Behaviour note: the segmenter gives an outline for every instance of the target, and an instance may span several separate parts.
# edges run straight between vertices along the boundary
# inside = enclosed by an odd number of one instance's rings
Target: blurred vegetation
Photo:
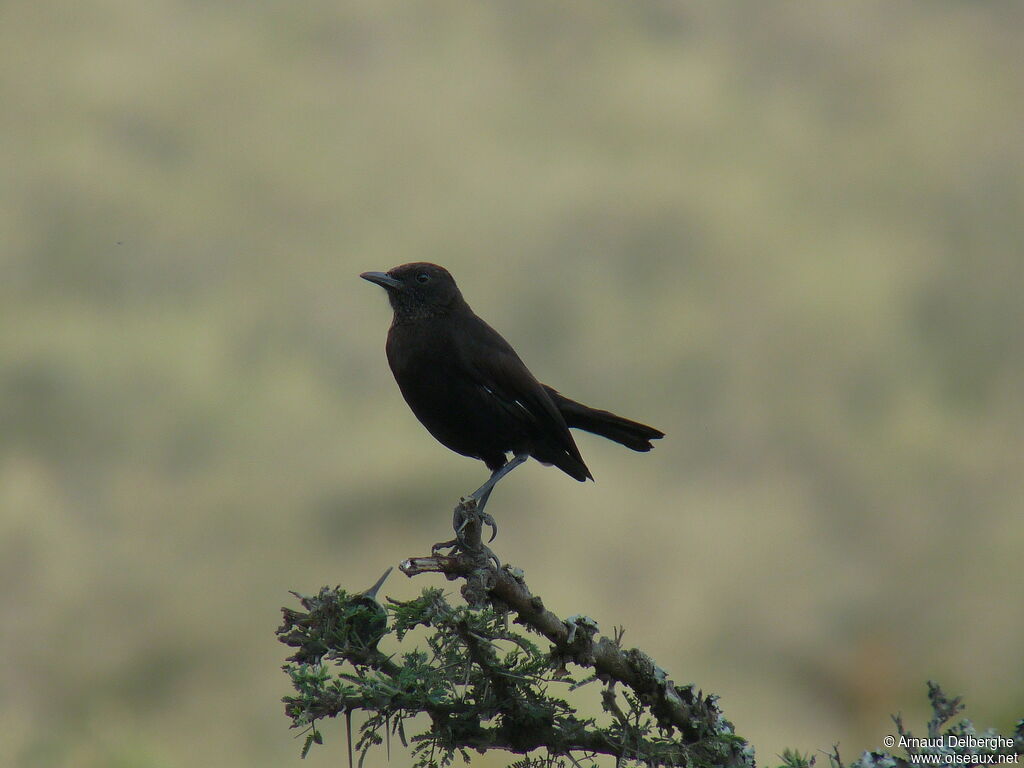
[[[583,436],[579,439],[597,483],[580,485],[535,464],[512,475],[491,502],[507,558],[527,569],[549,605],[619,625],[674,674],[722,694],[722,707],[766,761],[786,747],[876,749],[897,708],[914,718],[922,680],[934,677],[971,700],[974,720],[1008,731],[1024,709],[1024,557],[1024,218],[1024,11],[1019,3],[774,4],[631,2],[333,3],[8,2],[0,7],[0,600],[0,751],[17,766],[283,765],[297,754],[280,714],[279,650],[267,631],[288,589],[369,582],[386,566],[445,536],[453,500],[480,483],[486,470],[437,446],[406,409],[383,360],[387,305],[356,273],[424,259],[450,267],[471,304],[514,344],[535,373],[572,397],[657,425],[669,434],[648,456]],[[412,585],[395,580],[387,594],[410,597]],[[337,764],[324,749],[310,763]]]

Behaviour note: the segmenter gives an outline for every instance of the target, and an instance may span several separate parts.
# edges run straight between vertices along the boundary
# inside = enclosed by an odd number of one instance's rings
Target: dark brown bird
[[[572,426],[610,439],[637,451],[650,451],[651,440],[663,437],[662,431],[574,401],[537,381],[505,339],[475,314],[463,298],[452,276],[442,267],[429,263],[411,263],[383,272],[365,272],[359,276],[386,289],[394,314],[386,345],[387,358],[403,396],[417,418],[438,441],[455,452],[484,461],[492,473],[489,479],[471,495],[481,513],[494,486],[503,476],[531,456],[546,465],[553,465],[577,480],[593,479],[568,429]]]

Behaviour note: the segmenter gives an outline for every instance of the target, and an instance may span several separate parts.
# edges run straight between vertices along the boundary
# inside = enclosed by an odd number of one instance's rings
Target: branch
[[[630,688],[652,711],[662,729],[678,729],[686,743],[694,744],[710,736],[733,736],[732,726],[722,716],[714,697],[694,693],[692,686],[677,686],[647,654],[636,648],[623,651],[616,640],[603,636],[596,640],[597,624],[586,616],[574,616],[564,620],[546,608],[541,598],[530,591],[521,570],[507,565],[498,569],[485,552],[457,551],[452,554],[409,558],[400,564],[399,569],[409,577],[425,573],[440,573],[450,580],[463,579],[462,594],[471,607],[488,605],[501,613],[509,609],[516,613],[516,622],[542,635],[554,645],[552,655],[562,664],[571,662],[583,667],[593,667],[599,679],[606,682],[614,680]],[[753,760],[739,747],[724,765],[748,765]]]
[[[440,572],[450,579],[461,579],[466,606],[451,606],[440,590],[427,588],[418,599],[379,605],[371,592],[350,594],[340,589],[323,588],[316,596],[298,596],[305,611],[285,609],[278,639],[296,649],[285,668],[297,693],[284,699],[293,727],[307,729],[306,748],[322,741],[316,721],[359,710],[369,712],[356,746],[364,754],[391,732],[403,734],[402,721],[420,713],[429,715],[430,729],[410,739],[420,768],[449,764],[455,752],[501,750],[525,755],[544,748],[546,765],[580,764],[575,757],[605,755],[655,766],[718,766],[753,768],[753,751],[722,716],[713,697],[694,692],[692,686],[678,686],[642,650],[621,648],[617,638],[597,637],[598,625],[581,614],[564,620],[545,608],[541,599],[530,592],[520,569],[498,566],[498,559],[480,542],[480,519],[473,507],[463,504],[457,510],[467,522],[459,541],[446,545],[450,552],[405,560],[399,567],[407,576]],[[605,725],[580,717],[568,703],[548,692],[559,685],[570,691],[595,678],[603,681],[602,708],[610,717]],[[382,653],[376,646],[387,634],[401,641],[416,627],[426,628],[427,650],[408,651],[399,658]],[[553,645],[546,653],[508,624],[508,613],[515,613],[514,623],[543,636]],[[575,680],[566,667],[571,663],[587,669],[586,680]],[[542,760],[527,757],[516,766],[540,765]],[[619,684],[624,704],[620,707],[613,688]]]

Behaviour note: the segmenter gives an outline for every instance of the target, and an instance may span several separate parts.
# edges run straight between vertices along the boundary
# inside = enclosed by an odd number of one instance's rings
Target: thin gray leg
[[[523,463],[529,458],[529,454],[517,454],[508,462],[493,472],[489,479],[468,497],[476,503],[476,512],[482,524],[488,525],[492,530],[489,541],[493,541],[497,533],[497,526],[493,517],[483,511],[485,506],[496,483],[513,469]],[[457,507],[454,523],[455,532],[460,538],[468,520],[461,516],[461,508]]]
[[[470,497],[476,500],[478,513],[482,511],[496,483],[512,470],[523,463],[529,458],[529,454],[521,453],[523,454],[515,454],[513,458],[501,467],[494,471],[489,478],[482,486],[472,493]]]

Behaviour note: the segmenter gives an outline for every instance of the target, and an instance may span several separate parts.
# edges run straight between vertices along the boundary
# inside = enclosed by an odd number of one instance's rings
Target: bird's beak
[[[373,283],[377,284],[387,289],[396,289],[402,287],[402,282],[383,272],[365,272],[360,274],[361,278]]]

